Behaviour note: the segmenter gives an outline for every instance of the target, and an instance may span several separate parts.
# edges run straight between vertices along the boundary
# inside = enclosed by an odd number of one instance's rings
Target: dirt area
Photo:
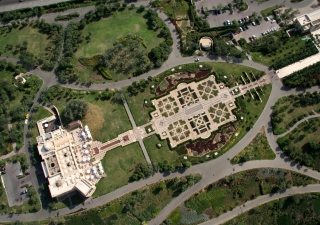
[[[189,143],[185,145],[188,151],[188,155],[193,155],[193,152],[196,152],[199,156],[202,155],[206,154],[208,152],[215,151],[219,149],[224,146],[231,137],[236,130],[237,128],[237,124],[235,125],[229,125],[221,129],[221,131],[216,133],[207,141],[201,141],[193,143]]]
[[[200,71],[195,74],[194,74],[187,72],[182,72],[168,76],[165,79],[168,84],[169,85],[165,88],[160,88],[161,84],[157,87],[156,91],[157,95],[163,95],[174,87],[179,83],[183,81],[193,80],[194,79],[198,79],[206,76],[212,71],[210,70],[206,70],[204,71]]]
[[[135,24],[135,31],[139,31],[140,29],[140,28],[139,24]]]
[[[102,124],[103,124],[105,120],[104,121],[103,115],[99,107],[95,105],[91,104],[89,104],[88,107],[89,110],[84,119],[85,123],[90,127],[90,130],[92,135],[95,139],[99,139],[101,134],[100,133],[100,132],[102,128]]]
[[[208,218],[211,219],[215,217],[217,217],[217,215],[213,209],[212,207],[206,209],[202,212],[210,217]]]

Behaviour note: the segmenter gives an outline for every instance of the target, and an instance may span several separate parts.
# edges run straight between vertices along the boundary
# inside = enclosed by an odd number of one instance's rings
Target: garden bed
[[[159,97],[159,95],[163,95],[173,88],[178,84],[181,82],[186,81],[190,81],[190,80],[202,78],[207,76],[211,71],[212,70],[206,70],[204,71],[200,71],[194,74],[185,71],[179,73],[180,77],[182,75],[187,75],[187,77],[183,77],[176,79],[173,77],[176,75],[171,75],[164,78],[164,79],[156,89],[156,93]],[[161,85],[164,81],[166,85],[167,83],[167,86],[161,86]]]

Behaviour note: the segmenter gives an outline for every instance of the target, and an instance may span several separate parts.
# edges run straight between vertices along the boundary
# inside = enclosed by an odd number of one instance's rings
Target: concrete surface
[[[3,174],[2,177],[4,183],[6,194],[7,194],[8,204],[10,207],[15,205],[19,205],[23,203],[27,198],[26,194],[21,195],[20,193],[26,188],[21,189],[20,187],[23,185],[27,184],[31,184],[31,182],[30,175],[25,176],[24,178],[18,179],[17,178],[20,172],[20,164],[18,163],[9,163],[7,164],[6,165],[6,174]]]

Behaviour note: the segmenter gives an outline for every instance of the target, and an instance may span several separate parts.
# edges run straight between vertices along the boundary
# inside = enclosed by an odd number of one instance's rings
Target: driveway
[[[249,39],[248,38],[253,35],[256,35],[257,39],[258,38],[262,36],[262,32],[266,32],[265,31],[274,27],[278,29],[281,27],[276,23],[272,23],[269,21],[262,20],[260,25],[253,26],[251,25],[250,24],[249,29],[239,33],[240,34],[235,35],[234,39],[238,40],[241,38],[243,38],[247,40],[248,43],[249,41]]]
[[[9,206],[19,205],[23,203],[26,200],[27,196],[26,194],[22,195],[19,194],[26,188],[19,188],[23,185],[27,184],[31,185],[31,180],[30,175],[25,176],[24,178],[18,179],[17,180],[17,175],[19,175],[20,171],[20,164],[18,163],[9,163],[7,164],[6,165],[6,171],[7,173],[2,175],[2,179],[4,184],[7,196]]]

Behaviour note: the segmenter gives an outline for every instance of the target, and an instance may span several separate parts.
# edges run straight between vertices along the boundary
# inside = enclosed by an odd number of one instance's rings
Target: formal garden
[[[234,164],[243,163],[248,161],[257,160],[271,160],[275,159],[276,155],[270,147],[265,133],[265,128],[263,127],[253,140],[249,143],[249,145],[233,158],[231,159],[231,163]]]
[[[297,95],[292,95],[283,97],[277,100],[274,107],[272,114],[272,122],[273,130],[274,134],[281,134],[287,131],[299,121],[306,117],[320,113],[320,95],[317,91],[313,93],[308,93]]]
[[[251,199],[254,199],[261,195],[265,195],[269,193],[273,193],[284,190],[293,186],[305,185],[318,183],[318,181],[309,177],[289,171],[275,168],[261,168],[238,173],[228,176],[210,185],[203,191],[194,195],[173,211],[164,224],[168,225],[171,224],[177,225],[190,224],[197,224],[209,220],[229,211]]]
[[[280,147],[286,155],[287,155],[293,160],[303,166],[306,166],[316,170],[320,171],[320,157],[319,152],[320,148],[319,139],[320,130],[319,132],[320,118],[314,118],[300,124],[292,131],[283,137],[279,138],[277,141]]]
[[[112,6],[106,5],[98,5],[94,11],[88,12],[83,19],[78,22],[70,22],[66,28],[64,56],[59,64],[58,71],[59,78],[61,82],[72,81],[76,81],[88,84],[95,82],[100,82],[116,81],[130,78],[141,74],[150,70],[155,67],[160,67],[167,58],[171,52],[171,47],[173,43],[170,32],[164,22],[159,18],[157,13],[151,9],[145,10],[144,6],[137,8],[132,5],[127,7],[125,3],[121,5],[117,3]]]
[[[278,199],[264,204],[250,210],[238,216],[223,224],[224,225],[237,225],[244,224],[248,225],[265,224],[302,224],[307,223],[316,224],[320,222],[320,197],[318,193],[312,193],[308,194],[293,195],[288,197]]]

